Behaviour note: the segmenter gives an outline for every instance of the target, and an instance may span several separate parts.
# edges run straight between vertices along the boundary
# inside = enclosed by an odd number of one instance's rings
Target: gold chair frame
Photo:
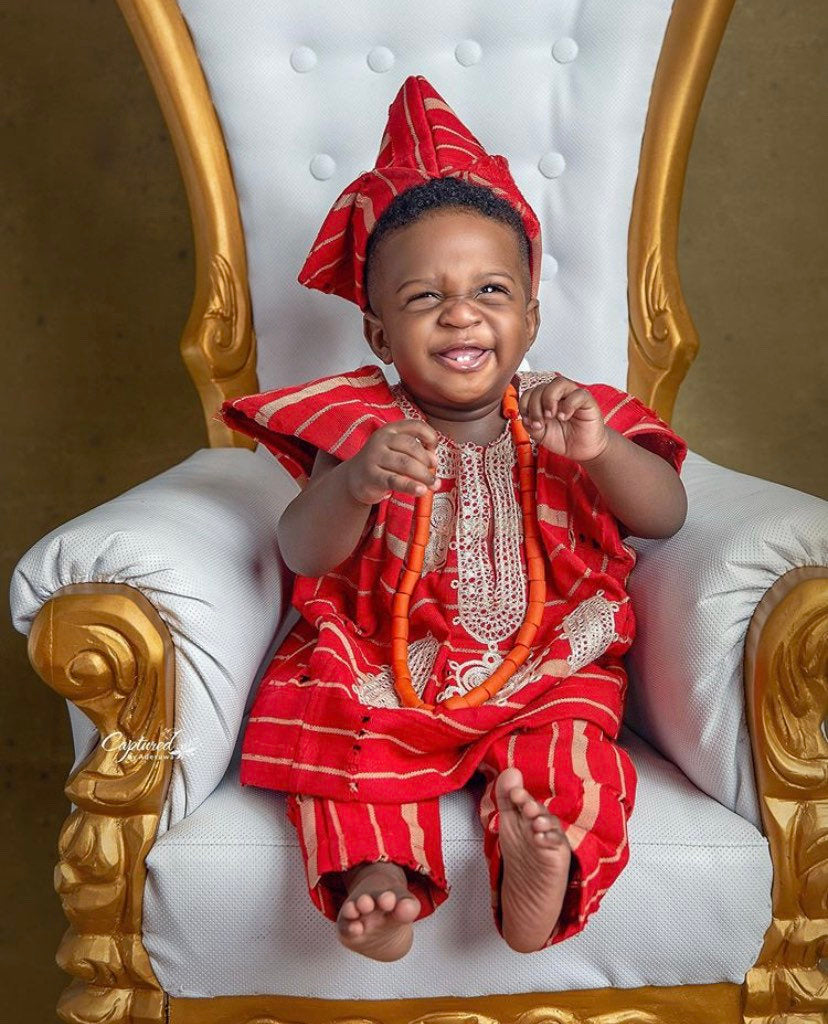
[[[772,918],[759,957],[741,984],[589,990],[521,995],[381,1001],[334,1001],[267,996],[175,998],[161,990],[141,940],[146,855],[153,845],[170,775],[168,759],[119,758],[101,742],[66,783],[65,793],[75,806],[60,832],[55,884],[70,924],[57,950],[57,962],[73,979],[58,1001],[57,1016],[75,1024],[274,1024],[278,1021],[479,1024],[517,1021],[526,1024],[819,1024],[828,1012],[828,713],[828,567],[789,570],[768,589],[753,614],[746,639],[744,673],[749,727],[762,817],[773,860]],[[212,418],[221,401],[258,390],[244,239],[236,194],[222,133],[187,26],[174,0],[118,0],[152,79],[174,142],[189,197],[196,241],[196,289],[180,348],[201,400],[210,447],[256,445]],[[629,231],[628,262],[630,332],[628,389],[669,421],[679,386],[698,349],[697,335],[682,296],[676,258],[679,212],[687,161],[698,111],[734,0],[675,0],[658,64],[645,127]],[[160,616],[140,591],[127,585],[87,583],[62,587],[38,612],[30,632],[27,654],[42,680],[86,713],[104,737],[113,731],[162,743],[172,733],[175,685],[173,642]]]

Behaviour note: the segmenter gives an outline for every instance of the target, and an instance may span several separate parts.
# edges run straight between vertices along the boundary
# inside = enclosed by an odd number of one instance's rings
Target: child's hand
[[[531,438],[550,451],[580,462],[585,462],[601,454],[609,442],[609,436],[600,408],[592,394],[567,378],[559,376],[549,383],[527,389],[518,399],[524,425]],[[534,420],[539,426],[532,426]]]
[[[351,495],[359,502],[372,505],[391,495],[394,489],[419,496],[426,493],[430,486],[434,491],[440,485],[436,478],[436,459],[437,433],[429,424],[419,420],[401,420],[380,427],[373,433],[360,451],[344,463],[347,468],[347,482]]]

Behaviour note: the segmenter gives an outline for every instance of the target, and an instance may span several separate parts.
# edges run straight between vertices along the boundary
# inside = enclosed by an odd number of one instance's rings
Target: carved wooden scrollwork
[[[509,1024],[662,1024],[663,1019],[647,1012],[628,1010],[621,1010],[595,1015],[583,1015],[567,1010],[539,1007],[508,1019]],[[468,1011],[430,1013],[412,1019],[409,1024],[502,1024],[506,1024],[506,1020]],[[234,1018],[233,1024],[285,1024],[286,1018],[282,1016],[257,1015],[253,1017],[241,1016]],[[338,1016],[330,1019],[330,1024],[384,1024],[380,1019],[362,1017]]]
[[[662,1019],[650,1013],[628,1010],[585,1016],[571,1011],[554,1009],[547,1007],[539,1007],[524,1013],[513,1019],[513,1024],[661,1024]],[[409,1024],[501,1024],[501,1019],[467,1011],[435,1013],[413,1018]],[[251,1018],[239,1017],[234,1024],[285,1024],[285,1017],[255,1015]],[[384,1024],[378,1019],[361,1017],[337,1016],[330,1024]]]
[[[57,963],[75,979],[62,994],[56,1011],[61,1020],[75,1024],[147,1024],[164,1021],[165,999],[142,943],[142,907],[146,856],[154,841],[171,769],[169,742],[172,731],[174,668],[172,643],[166,626],[141,592],[125,585],[81,584],[65,587],[42,607],[31,628],[28,646],[30,661],[43,680],[82,710],[97,727],[101,738],[90,755],[68,780],[64,791],[75,806],[59,833],[55,886],[70,924],[58,948]]]
[[[156,91],[177,154],[189,200],[196,251],[196,286],[189,317],[180,342],[181,355],[198,391],[211,447],[230,446],[256,448],[256,442],[213,418],[222,400],[258,391],[256,338],[253,330],[244,234],[234,182],[221,127],[189,32],[175,0],[118,0]]]
[[[669,423],[679,387],[698,350],[698,335],[683,297],[677,261],[678,224],[685,174],[697,116],[719,45],[733,6],[733,0],[714,2],[674,3],[664,39],[649,104],[630,219],[628,253],[629,364],[627,389],[655,410]],[[690,45],[693,51],[692,69],[681,75],[676,68],[686,66]]]
[[[781,578],[756,607],[746,642],[745,675],[749,721],[756,758],[757,789],[761,797],[763,823],[774,856],[773,921],[767,932],[759,958],[745,978],[745,1021],[768,1023],[777,1020],[799,1024],[828,1018],[828,740],[823,729],[828,711],[828,569],[794,569]]]
[[[285,1024],[290,1021],[308,1024],[383,1024],[389,1022],[412,1024],[735,1024],[740,1020],[741,990],[739,985],[723,983],[670,988],[600,989],[542,994],[491,995],[472,998],[437,997],[406,1000],[337,1001],[279,996],[253,996],[215,997],[211,999],[169,998],[170,1024]]]
[[[198,347],[203,356],[211,363],[215,377],[229,377],[238,372],[248,355],[244,348],[244,339],[239,337],[238,324],[238,307],[237,294],[240,284],[228,260],[218,252],[211,257],[209,273],[209,285],[206,306],[202,314],[198,336]]]
[[[539,1007],[521,1014],[516,1020],[514,1024],[661,1024],[662,1018],[651,1013],[639,1010],[620,1010],[584,1016],[566,1010],[554,1010],[544,1007]]]

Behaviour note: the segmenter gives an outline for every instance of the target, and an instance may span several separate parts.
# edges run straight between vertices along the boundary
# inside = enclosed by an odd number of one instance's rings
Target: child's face
[[[371,348],[386,364],[393,363],[410,394],[438,408],[481,408],[497,403],[535,338],[540,322],[538,299],[529,300],[528,273],[521,258],[517,237],[510,226],[474,212],[446,209],[429,214],[382,239],[372,261],[371,304],[376,313],[364,313],[364,334]],[[467,341],[490,351],[479,370],[456,369],[435,354]]]

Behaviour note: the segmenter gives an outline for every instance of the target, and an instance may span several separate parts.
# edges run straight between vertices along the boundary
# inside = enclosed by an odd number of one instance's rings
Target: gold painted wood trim
[[[256,442],[213,418],[223,400],[258,391],[256,341],[252,321],[245,243],[236,190],[221,128],[189,30],[175,0],[118,0],[154,87],[175,148],[189,200],[195,243],[195,290],[190,315],[180,342],[182,357],[199,393],[210,447],[232,446],[256,449]]]
[[[741,1024],[741,986],[724,984],[665,988],[605,989],[513,995],[493,995],[471,998],[444,997],[429,999],[370,1001],[337,1001],[267,996],[216,997],[210,999],[169,998],[170,1024],[280,1024],[287,1021],[297,1024],[475,1024]]]
[[[675,0],[657,65],[644,131],[628,237],[628,299],[629,321],[627,389],[670,423],[678,389],[699,349],[698,335],[683,297],[677,261],[678,224],[687,163],[699,110],[734,0]]]
[[[802,567],[787,572],[768,590],[754,612],[747,634],[744,663],[747,711],[763,823],[774,861],[773,918],[755,966],[747,974],[745,982],[745,1024],[774,1024],[781,1021],[811,1024],[828,1020],[828,567]]]
[[[89,756],[69,778],[63,791],[75,806],[60,831],[54,883],[70,925],[59,946],[56,959],[60,967],[75,978],[58,999],[57,1017],[70,1024],[159,1024],[166,1019],[166,997],[155,976],[142,940],[142,915],[146,857],[154,842],[172,768],[163,746],[173,732],[174,652],[168,629],[151,604],[139,590],[123,584],[85,583],[63,587],[39,609],[28,636],[28,655],[35,670],[50,687],[81,709],[99,730],[100,740]],[[122,740],[142,740],[163,745],[124,752]],[[147,757],[148,749],[161,752]]]

